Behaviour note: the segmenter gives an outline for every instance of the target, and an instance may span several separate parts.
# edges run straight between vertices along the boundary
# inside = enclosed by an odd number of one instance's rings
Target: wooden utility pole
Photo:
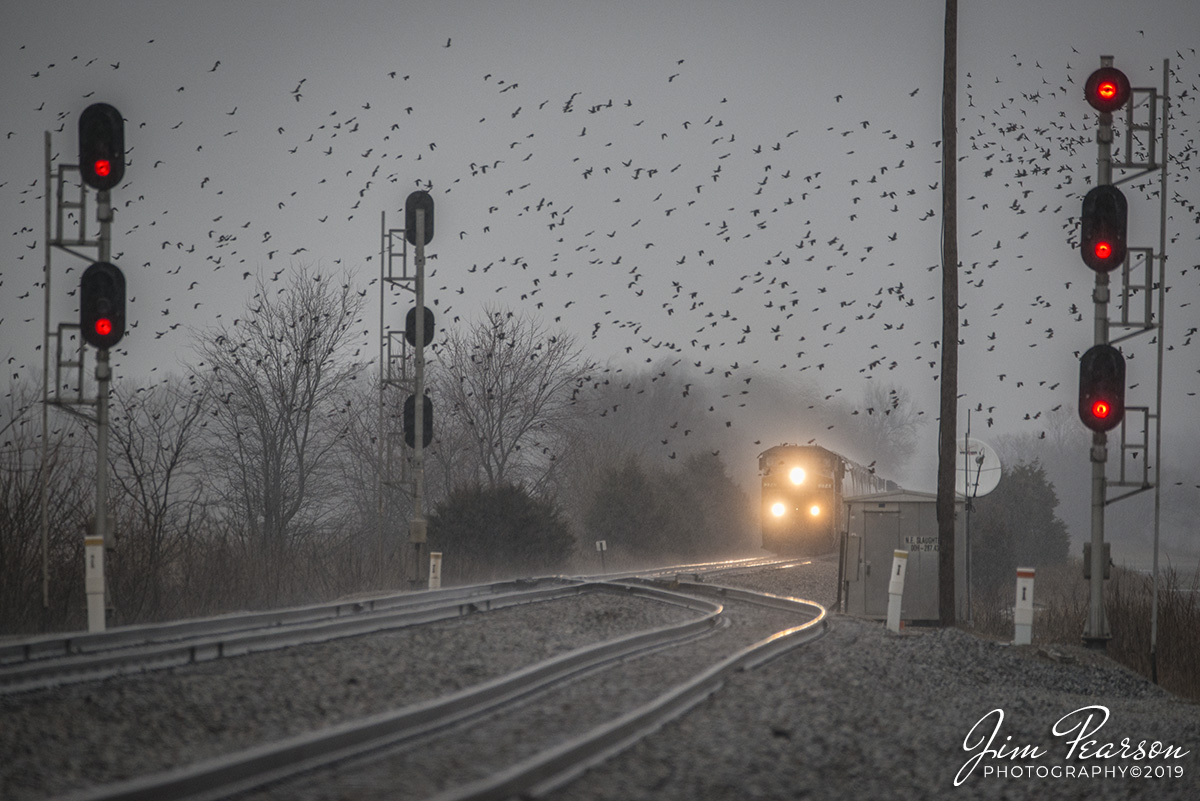
[[[956,93],[957,89],[957,0],[946,0],[944,46],[942,113],[942,185],[943,189],[942,290],[942,317],[939,436],[936,513],[939,535],[939,615],[941,626],[952,626],[956,623],[955,591],[955,470],[957,426],[958,298],[957,189]]]

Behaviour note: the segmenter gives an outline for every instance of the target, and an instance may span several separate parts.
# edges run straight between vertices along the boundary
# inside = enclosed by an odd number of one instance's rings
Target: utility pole
[[[957,617],[955,579],[955,489],[957,426],[958,313],[957,179],[956,93],[957,87],[957,0],[946,0],[945,17],[942,112],[943,239],[942,244],[942,314],[939,431],[936,513],[939,534],[938,593],[939,618],[942,626],[954,626]]]

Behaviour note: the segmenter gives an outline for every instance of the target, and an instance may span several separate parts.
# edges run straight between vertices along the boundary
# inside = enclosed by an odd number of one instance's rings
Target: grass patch
[[[1160,569],[1158,586],[1157,681],[1162,687],[1182,697],[1200,702],[1200,589],[1200,568],[1189,576],[1169,567]],[[1113,566],[1110,579],[1104,582],[1104,602],[1112,638],[1105,649],[1107,656],[1152,680],[1151,617],[1154,579],[1150,575]],[[1032,634],[1033,644],[1081,645],[1089,607],[1089,582],[1082,578],[1082,561],[1075,559],[1063,564],[1037,570],[1034,591],[1035,614]],[[990,592],[977,592],[974,601],[974,631],[982,635],[1006,639],[1013,637],[1012,605],[1015,593],[1015,576],[1012,586]]]

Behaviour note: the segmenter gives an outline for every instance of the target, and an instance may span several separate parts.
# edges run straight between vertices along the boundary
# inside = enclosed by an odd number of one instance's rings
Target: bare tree
[[[361,373],[349,395],[345,433],[332,456],[333,479],[325,486],[336,493],[341,513],[350,525],[350,550],[364,561],[355,567],[365,572],[358,576],[359,585],[390,586],[395,577],[409,575],[407,561],[408,549],[397,547],[400,542],[407,542],[408,530],[407,523],[412,511],[411,489],[402,470],[403,461],[407,454],[395,428],[401,419],[403,398],[399,392],[385,393],[384,432],[379,430],[379,372]],[[381,435],[389,440],[381,455],[378,439]],[[440,493],[426,493],[431,506],[437,501]]]
[[[319,494],[310,491],[327,466],[330,455],[346,425],[346,389],[361,369],[345,357],[363,301],[346,275],[332,280],[302,265],[282,288],[274,288],[260,275],[245,319],[199,334],[198,351],[212,374],[214,466],[222,466],[221,496],[228,511],[238,515],[266,559],[278,594],[278,566],[289,545],[310,532],[330,510]]]
[[[94,505],[94,451],[74,421],[57,414],[48,433],[50,455],[45,476],[42,472],[41,441],[40,391],[31,383],[14,383],[0,404],[0,631],[8,633],[82,624],[80,612],[84,595],[83,570],[83,526]],[[48,608],[42,609],[43,555],[39,534],[43,486],[49,495],[47,548]]]
[[[162,612],[166,603],[168,568],[193,532],[192,525],[203,501],[201,452],[196,448],[202,426],[209,382],[193,377],[189,383],[175,377],[154,385],[119,384],[114,390],[110,432],[113,445],[109,452],[114,485],[126,501],[115,504],[126,509],[127,520],[118,529],[122,542],[113,564],[119,569],[117,599],[127,619],[143,619],[147,610]]]
[[[878,473],[889,478],[895,478],[915,449],[923,422],[916,409],[908,392],[897,387],[873,381],[868,384],[863,397],[863,406],[856,418],[864,440],[864,451],[878,461]]]
[[[577,397],[595,364],[585,359],[574,338],[563,330],[549,331],[535,319],[497,308],[488,308],[483,319],[464,332],[453,331],[438,351],[438,366],[431,386],[436,406],[448,443],[453,442],[456,430],[462,441],[456,452],[441,451],[440,459],[470,457],[466,463],[474,475],[468,477],[492,487],[522,483],[533,493],[545,490],[572,421],[578,417]]]
[[[618,380],[618,371],[607,369],[608,377],[598,377],[587,386],[592,412],[579,432],[587,439],[587,453],[596,462],[619,463],[632,454],[645,463],[657,461],[665,464],[676,455],[681,458],[694,453],[721,447],[721,442],[714,437],[720,434],[710,412],[704,412],[705,405],[711,405],[710,393],[700,378],[681,368],[673,368],[665,361],[636,372],[624,371]]]

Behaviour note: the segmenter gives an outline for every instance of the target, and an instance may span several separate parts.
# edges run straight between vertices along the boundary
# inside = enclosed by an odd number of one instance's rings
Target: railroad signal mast
[[[380,360],[381,364],[379,438],[380,477],[377,492],[380,564],[383,564],[385,548],[384,522],[388,517],[384,512],[388,489],[407,482],[412,488],[412,514],[409,525],[409,538],[415,558],[411,582],[415,588],[423,582],[422,552],[427,540],[427,521],[425,516],[424,455],[433,438],[433,402],[425,392],[425,349],[432,341],[435,331],[434,312],[425,306],[425,247],[432,240],[434,231],[434,201],[428,191],[418,190],[409,194],[405,203],[405,223],[403,229],[388,229],[385,214],[381,219]],[[401,462],[401,473],[398,481],[393,470],[391,433],[385,421],[386,389],[394,387],[406,393],[401,416],[402,434],[411,456]],[[398,285],[413,292],[415,302],[406,315],[403,332],[386,326],[385,307],[389,287]],[[408,250],[410,243],[414,248],[413,272],[409,273]],[[398,256],[402,265],[399,274],[394,271],[393,263]],[[401,251],[396,253],[396,235],[401,235]],[[401,353],[397,354],[392,349],[398,344]]]
[[[415,247],[415,304],[411,314],[406,317],[406,339],[413,345],[414,359],[414,391],[406,400],[404,417],[406,442],[413,450],[413,516],[410,522],[410,542],[414,545],[415,567],[414,586],[419,586],[422,578],[422,550],[427,541],[427,523],[424,511],[424,450],[432,441],[433,413],[432,401],[425,393],[425,362],[424,349],[432,337],[433,323],[432,312],[424,306],[425,247],[432,240],[434,228],[434,206],[432,197],[427,191],[417,190],[407,197],[405,207],[405,239]],[[411,327],[407,324],[410,317],[412,321]]]
[[[76,407],[94,406],[97,439],[96,504],[94,519],[85,529],[84,547],[88,631],[105,631],[108,603],[104,559],[113,542],[113,523],[108,511],[108,462],[110,350],[121,342],[126,330],[125,313],[126,284],[122,271],[110,261],[113,209],[109,192],[123,181],[125,169],[124,121],[118,109],[106,103],[94,103],[83,110],[78,119],[77,164],[62,164],[52,172],[50,131],[45,132],[45,253],[43,357],[43,432],[49,432],[49,406],[56,405],[93,420]],[[51,329],[52,254],[56,248],[90,262],[80,278],[78,323],[58,323],[55,330]],[[49,609],[49,492],[43,484],[40,522],[43,557],[43,609]],[[96,349],[96,397],[85,397],[84,375],[85,343]],[[100,228],[94,238],[88,236],[88,189],[95,190],[96,218]],[[67,173],[77,170],[80,180],[78,201],[67,200]],[[42,474],[44,483],[50,471],[49,436],[42,437]],[[57,354],[52,380],[50,354],[52,338]],[[73,339],[78,342],[74,353],[64,353]],[[64,221],[65,211],[79,212]],[[95,256],[82,254],[79,249],[93,250]]]
[[[123,339],[125,328],[125,280],[122,271],[110,262],[112,211],[109,191],[123,179],[125,169],[123,118],[117,109],[107,103],[94,103],[84,110],[79,119],[79,169],[83,183],[97,191],[98,218],[100,225],[98,259],[84,271],[80,285],[80,332],[83,340],[97,349],[95,376],[97,384],[96,410],[97,442],[96,505],[92,532],[85,539],[85,577],[89,631],[103,631],[106,627],[107,593],[104,562],[106,547],[112,536],[108,511],[108,471],[109,385],[111,378],[109,351]]]
[[[1165,269],[1166,169],[1169,65],[1165,60],[1163,91],[1132,87],[1126,75],[1114,66],[1112,56],[1101,56],[1101,66],[1089,76],[1084,89],[1087,102],[1097,111],[1097,184],[1083,199],[1080,221],[1080,252],[1083,262],[1094,271],[1094,344],[1080,358],[1078,413],[1083,424],[1094,433],[1090,456],[1092,470],[1091,537],[1084,550],[1085,577],[1089,579],[1089,613],[1082,637],[1086,646],[1103,650],[1111,636],[1103,601],[1103,581],[1107,576],[1108,546],[1104,539],[1104,513],[1106,505],[1154,487],[1155,491],[1155,582],[1157,578],[1157,557],[1161,447],[1161,408]],[[1113,180],[1113,169],[1138,171],[1115,182],[1123,183],[1154,172],[1161,172],[1160,242],[1157,255],[1152,249],[1128,246],[1128,202]],[[1152,414],[1149,406],[1125,405],[1125,356],[1113,345],[1152,330],[1157,333],[1158,353],[1157,403]],[[1121,427],[1117,480],[1109,482],[1106,473],[1108,457],[1107,432]],[[1127,112],[1121,163],[1113,163],[1113,113],[1123,109]],[[1119,276],[1120,319],[1109,321],[1110,273]],[[1141,478],[1126,476],[1127,462],[1140,456]],[[1135,488],[1115,498],[1106,498],[1108,485]],[[1160,128],[1164,158],[1154,157]],[[1152,421],[1155,429],[1155,447],[1151,458],[1149,430]],[[1152,663],[1156,628],[1156,606],[1152,616]],[[1137,294],[1144,301],[1140,319],[1134,309]],[[1127,330],[1111,339],[1110,326]],[[1151,308],[1152,295],[1158,294],[1157,315]],[[1148,473],[1153,460],[1155,473],[1153,483]],[[1140,267],[1145,272],[1140,284],[1136,273]],[[1134,118],[1144,112],[1146,123]],[[1137,420],[1131,426],[1129,411]],[[1156,112],[1161,102],[1161,120]]]

